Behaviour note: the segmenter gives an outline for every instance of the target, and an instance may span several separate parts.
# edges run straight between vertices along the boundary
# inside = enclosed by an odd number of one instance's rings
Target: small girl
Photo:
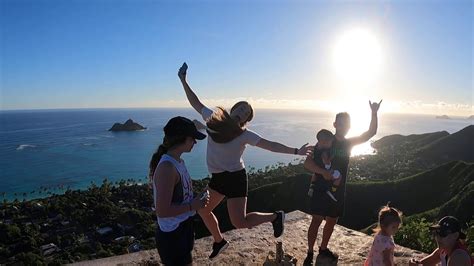
[[[393,239],[393,235],[395,235],[401,225],[401,221],[402,213],[398,210],[387,205],[383,207],[379,212],[379,219],[377,228],[374,231],[376,232],[373,243],[364,265],[367,266],[390,265],[390,266],[394,265],[394,252],[395,244]]]

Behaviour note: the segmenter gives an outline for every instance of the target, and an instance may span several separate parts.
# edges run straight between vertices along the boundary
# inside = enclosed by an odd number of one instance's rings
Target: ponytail
[[[149,163],[149,172],[148,176],[151,183],[152,182],[154,174],[159,162],[161,159],[163,155],[167,153],[169,149],[176,145],[183,143],[187,140],[185,136],[181,136],[171,137],[165,135],[163,139],[163,143],[159,145],[157,149],[153,154]]]

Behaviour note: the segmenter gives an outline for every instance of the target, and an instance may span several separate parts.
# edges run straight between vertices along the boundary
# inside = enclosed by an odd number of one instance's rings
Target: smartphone
[[[208,197],[209,193],[209,192],[207,189],[204,193],[203,191],[201,198],[200,196],[200,200],[203,200]]]

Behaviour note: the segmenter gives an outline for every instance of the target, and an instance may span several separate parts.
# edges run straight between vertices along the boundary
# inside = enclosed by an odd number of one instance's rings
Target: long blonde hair
[[[252,120],[254,115],[253,109],[249,103],[245,101],[240,101],[231,108],[231,112],[238,107],[243,104],[249,105],[251,112],[245,121],[240,122],[235,120],[223,107],[217,107],[217,109],[209,119],[206,123],[207,127],[207,132],[210,137],[217,143],[226,143],[231,141],[241,135],[245,131],[245,127],[246,123]]]

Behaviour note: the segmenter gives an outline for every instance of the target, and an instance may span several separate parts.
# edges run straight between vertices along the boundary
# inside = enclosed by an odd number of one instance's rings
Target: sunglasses
[[[433,237],[439,236],[439,237],[443,238],[447,236],[451,233],[449,230],[431,230],[431,235],[432,233]]]

